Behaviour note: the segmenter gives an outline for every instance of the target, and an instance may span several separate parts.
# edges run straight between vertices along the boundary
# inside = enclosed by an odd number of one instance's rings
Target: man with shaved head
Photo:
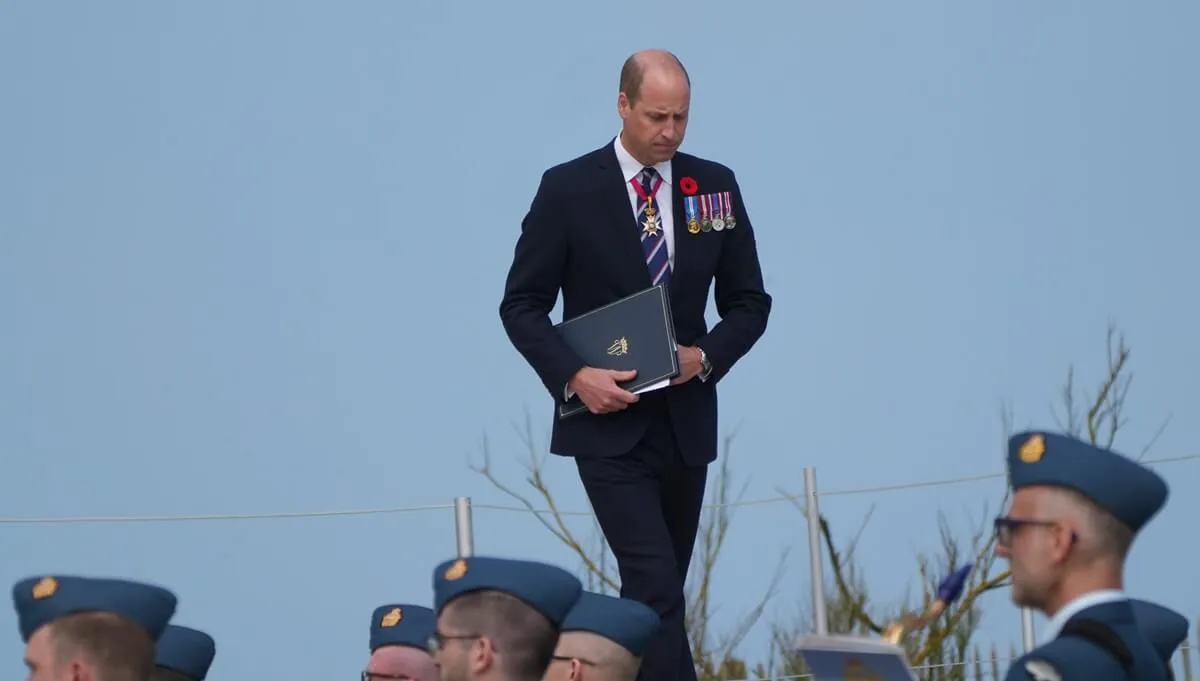
[[[1160,476],[1135,461],[1067,435],[1044,432],[1024,432],[1011,437],[1009,445],[1009,477],[1013,493],[1009,514],[996,519],[997,553],[1010,563],[1012,600],[1018,605],[1038,610],[1050,618],[1041,645],[1013,663],[1005,681],[1101,681],[1127,679],[1158,681],[1168,678],[1162,652],[1173,646],[1154,647],[1160,628],[1155,621],[1138,622],[1139,608],[1144,621],[1148,616],[1142,605],[1134,606],[1124,591],[1124,565],[1136,536],[1165,505],[1169,487]],[[1168,623],[1166,638],[1174,641],[1174,628]]]
[[[437,667],[428,649],[436,628],[436,616],[430,608],[405,604],[388,604],[376,608],[372,614],[369,643],[371,654],[366,668],[362,675],[362,681],[438,681]]]
[[[735,174],[724,165],[679,152],[690,116],[691,81],[681,62],[668,51],[646,50],[630,56],[622,68],[616,105],[622,123],[619,135],[600,148],[545,171],[521,227],[499,312],[509,339],[535,371],[558,406],[579,401],[587,410],[554,422],[550,451],[574,458],[586,492],[620,570],[622,596],[649,605],[662,617],[661,628],[647,649],[639,679],[695,681],[696,675],[684,624],[684,585],[694,546],[709,465],[717,456],[717,384],[764,334],[773,301],[764,288],[754,232]],[[573,318],[656,285],[664,286],[670,298],[680,371],[669,387],[635,395],[623,388],[635,373],[589,367],[558,334],[549,316],[561,291],[564,319]],[[704,316],[711,288],[720,320],[710,329]]]
[[[544,677],[544,681],[635,681],[647,646],[660,626],[660,620],[656,612],[640,602],[584,591],[564,620],[555,653]]]

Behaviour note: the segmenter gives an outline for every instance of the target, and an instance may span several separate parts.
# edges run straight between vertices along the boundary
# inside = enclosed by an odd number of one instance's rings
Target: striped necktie
[[[638,208],[638,226],[641,231],[641,241],[646,262],[651,276],[652,284],[669,285],[670,275],[669,254],[663,230],[670,228],[663,224],[663,219],[656,196],[657,191],[663,182],[655,168],[645,167],[635,180],[635,188],[639,197]]]

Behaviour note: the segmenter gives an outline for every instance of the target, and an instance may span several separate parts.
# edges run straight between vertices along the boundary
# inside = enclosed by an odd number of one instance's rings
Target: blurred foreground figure
[[[1189,629],[1189,622],[1185,616],[1161,605],[1141,600],[1131,600],[1134,615],[1139,627],[1166,665],[1168,677],[1174,679],[1172,659],[1180,645],[1186,640]]]
[[[152,681],[204,681],[215,656],[216,651],[214,639],[203,631],[176,625],[168,625],[157,641],[155,667],[152,677]]]
[[[1113,680],[1163,681],[1168,677],[1160,655],[1137,624],[1132,605],[1123,591],[1124,565],[1135,536],[1164,506],[1169,492],[1165,481],[1152,471],[1127,458],[1069,436],[1028,431],[1014,436],[1009,441],[1008,470],[1013,493],[1009,515],[995,519],[998,554],[1009,561],[1012,574],[1012,600],[1018,605],[1038,610],[1050,617],[1042,645],[1015,661],[1006,675],[1007,681],[1106,681]]]
[[[584,592],[563,622],[561,635],[550,666],[545,675],[545,681],[634,681],[639,671],[642,657],[660,627],[660,617],[650,607],[636,601],[588,592]]]
[[[483,557],[473,557],[444,562],[434,572],[434,601],[438,619],[431,647],[439,667],[441,681],[541,681],[557,644],[560,626],[582,592],[582,585],[574,575],[559,568],[535,562]]]
[[[156,641],[175,612],[177,599],[169,590],[132,581],[66,576],[44,576],[19,581],[12,589],[20,634],[26,645],[24,661],[29,670],[28,681],[148,681],[154,666]]]
[[[387,604],[376,608],[372,615],[369,644],[371,653],[366,670],[362,673],[362,681],[438,681],[438,669],[428,649],[436,627],[436,615],[430,608],[408,604]]]

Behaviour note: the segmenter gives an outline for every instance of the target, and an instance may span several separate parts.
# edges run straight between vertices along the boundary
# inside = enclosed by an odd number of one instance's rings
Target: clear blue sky
[[[1011,400],[1019,425],[1046,424],[1068,363],[1096,381],[1110,319],[1128,331],[1136,376],[1123,447],[1136,452],[1169,413],[1175,417],[1151,456],[1194,454],[1197,450],[1197,205],[1200,103],[1194,83],[1200,8],[1194,2],[908,3],[761,2],[609,3],[373,1],[13,2],[0,5],[0,510],[2,518],[314,511],[449,503],[456,494],[501,503],[506,499],[466,466],[486,433],[502,476],[520,485],[522,446],[512,427],[530,409],[540,436],[549,427],[549,397],[503,335],[496,311],[518,224],[544,167],[603,145],[616,133],[616,73],[625,55],[647,45],[675,49],[690,69],[695,91],[687,149],[736,169],[756,227],[775,311],[766,337],[721,386],[723,432],[740,425],[735,468],[753,498],[801,488],[801,468],[814,465],[826,491],[1001,471],[999,403]],[[43,571],[125,575],[168,583],[182,598],[177,621],[210,630],[220,642],[213,678],[349,678],[364,664],[369,610],[387,600],[429,601],[431,566],[455,551],[452,514],[446,510],[366,517],[84,525],[0,525],[0,584]],[[881,599],[902,595],[911,554],[933,546],[935,513],[996,512],[1000,481],[828,499],[823,506],[846,535],[875,504],[860,554]],[[752,605],[783,546],[795,547],[779,617],[807,593],[802,519],[784,504],[743,509],[717,582],[718,628]],[[1191,461],[1161,467],[1175,489],[1170,506],[1137,544],[1128,588],[1195,615],[1200,599],[1192,558],[1200,465]],[[565,561],[570,557],[527,516],[478,511],[477,550]],[[982,641],[1018,641],[1018,615],[1002,594],[989,602]],[[548,472],[568,509],[587,509],[571,464],[552,459]],[[11,613],[0,656],[15,676],[20,652]],[[745,644],[751,655],[766,646],[765,622]]]

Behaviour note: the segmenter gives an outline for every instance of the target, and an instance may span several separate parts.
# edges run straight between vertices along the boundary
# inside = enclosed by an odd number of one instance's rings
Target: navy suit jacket
[[[1132,657],[1132,670],[1127,674],[1113,654],[1082,638],[1061,636],[1036,648],[1014,662],[1009,669],[1004,681],[1046,681],[1057,676],[1060,681],[1164,681],[1168,678],[1167,668],[1158,653],[1138,626],[1131,606],[1127,600],[1096,605],[1082,610],[1067,621],[1091,619],[1107,624],[1126,646]]]
[[[585,413],[554,422],[550,451],[560,455],[583,457],[619,456],[630,451],[643,436],[651,419],[664,413],[650,407],[657,399],[665,402],[681,454],[690,465],[710,463],[717,457],[717,383],[764,333],[773,301],[765,290],[752,225],[733,172],[726,166],[678,152],[672,160],[674,257],[669,290],[678,344],[700,346],[713,366],[710,377],[642,395],[641,401],[620,412],[600,415]],[[506,333],[517,350],[533,368],[557,404],[563,402],[565,385],[585,363],[560,339],[549,317],[561,289],[566,320],[649,287],[652,283],[640,241],[640,233],[612,142],[602,148],[546,170],[524,219],[499,310]],[[687,232],[683,193],[678,185],[684,177],[696,181],[698,195],[730,191],[736,223],[735,229],[694,234]],[[710,331],[704,317],[708,296],[714,280],[716,306],[721,319]]]

